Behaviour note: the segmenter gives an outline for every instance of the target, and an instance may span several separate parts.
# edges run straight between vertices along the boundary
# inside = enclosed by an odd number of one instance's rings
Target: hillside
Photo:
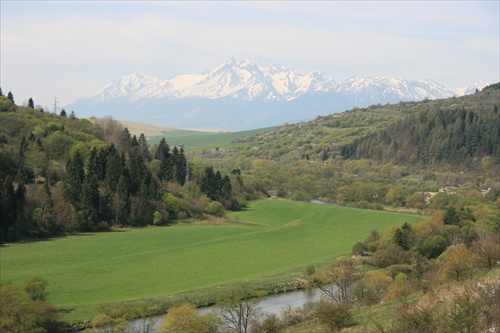
[[[295,191],[304,192],[308,197],[323,198],[340,202],[358,201],[363,196],[365,201],[386,203],[383,199],[389,189],[383,190],[384,186],[392,186],[398,184],[415,186],[404,191],[436,191],[444,184],[456,186],[469,184],[477,191],[491,189],[493,197],[497,198],[500,187],[500,175],[497,167],[500,161],[500,141],[499,124],[500,91],[497,83],[473,95],[439,100],[400,103],[391,105],[373,105],[367,108],[358,108],[341,113],[318,117],[312,121],[284,125],[273,131],[234,141],[235,146],[230,149],[205,153],[202,157],[224,170],[240,169],[243,173],[254,176],[261,186],[289,197]],[[356,187],[371,184],[377,189],[375,196],[361,194]]]
[[[224,215],[225,209],[238,210],[244,202],[245,189],[239,175],[225,175],[209,166],[188,162],[182,146],[170,146],[163,137],[151,149],[144,135],[134,136],[118,122],[110,118],[79,119],[74,113],[68,115],[63,109],[58,116],[30,106],[16,106],[10,95],[0,97],[2,109],[0,113],[0,241],[15,241],[27,238],[39,238],[59,236],[78,232],[103,231],[119,227],[169,224],[181,220],[204,218],[206,211],[213,215]],[[184,134],[203,133],[176,129]],[[252,190],[250,197],[259,195]]]

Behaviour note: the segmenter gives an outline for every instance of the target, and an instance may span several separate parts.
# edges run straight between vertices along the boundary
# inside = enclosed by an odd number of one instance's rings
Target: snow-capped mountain
[[[159,124],[176,127],[209,127],[236,130],[278,125],[283,123],[311,119],[319,115],[325,115],[356,107],[364,107],[374,104],[396,103],[400,101],[416,101],[426,99],[444,98],[472,93],[488,84],[481,81],[472,86],[453,90],[437,82],[430,80],[413,81],[391,77],[355,77],[342,81],[336,80],[318,71],[312,72],[304,75],[282,65],[263,65],[252,59],[241,60],[233,57],[226,63],[212,70],[202,74],[184,74],[165,79],[161,79],[138,72],[123,77],[109,84],[92,95],[78,100],[64,108],[75,111],[80,117],[94,116],[98,117],[111,116],[117,119]]]

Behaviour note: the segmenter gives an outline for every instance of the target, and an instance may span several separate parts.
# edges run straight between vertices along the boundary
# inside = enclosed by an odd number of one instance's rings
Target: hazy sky
[[[264,64],[282,64],[304,74],[317,69],[337,79],[344,79],[354,76],[393,76],[409,79],[433,79],[453,88],[471,85],[481,78],[491,84],[499,81],[500,44],[499,1],[306,1],[256,1],[214,2],[140,1],[12,1],[0,0],[1,21],[0,86],[5,94],[11,90],[18,105],[33,97],[35,104],[52,109],[55,95],[61,106],[91,94],[120,77],[138,71],[164,79],[179,73],[200,73],[226,63],[231,57],[252,58]]]

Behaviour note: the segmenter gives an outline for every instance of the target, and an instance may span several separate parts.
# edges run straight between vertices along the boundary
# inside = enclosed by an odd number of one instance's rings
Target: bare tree
[[[254,316],[257,315],[258,307],[263,295],[256,293],[246,284],[241,284],[241,285],[221,295],[216,305],[215,310],[216,314],[220,316],[223,322],[223,325],[230,330],[240,333],[247,333],[249,330],[249,324]]]
[[[320,289],[324,294],[327,297],[334,303],[339,305],[351,303],[354,297],[353,290],[354,292],[354,286],[356,282],[360,277],[358,270],[358,264],[353,258],[338,258],[336,262],[310,277],[309,284]]]

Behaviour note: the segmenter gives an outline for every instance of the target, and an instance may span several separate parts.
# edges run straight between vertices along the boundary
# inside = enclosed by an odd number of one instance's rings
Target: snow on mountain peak
[[[215,69],[199,74],[182,74],[163,80],[138,72],[122,77],[111,83],[88,98],[96,102],[103,102],[118,98],[122,98],[130,102],[143,99],[180,98],[188,98],[192,97],[214,99],[230,97],[247,101],[257,100],[264,101],[291,101],[305,95],[320,92],[341,94],[361,105],[371,102],[381,100],[394,101],[421,100],[427,98],[443,98],[471,93],[486,86],[487,82],[479,81],[471,86],[453,90],[437,82],[430,80],[422,80],[414,81],[391,77],[378,76],[372,77],[352,77],[346,80],[338,81],[316,70],[305,75],[298,73],[294,70],[282,65],[263,65],[251,58],[241,59],[233,57],[228,61]]]

